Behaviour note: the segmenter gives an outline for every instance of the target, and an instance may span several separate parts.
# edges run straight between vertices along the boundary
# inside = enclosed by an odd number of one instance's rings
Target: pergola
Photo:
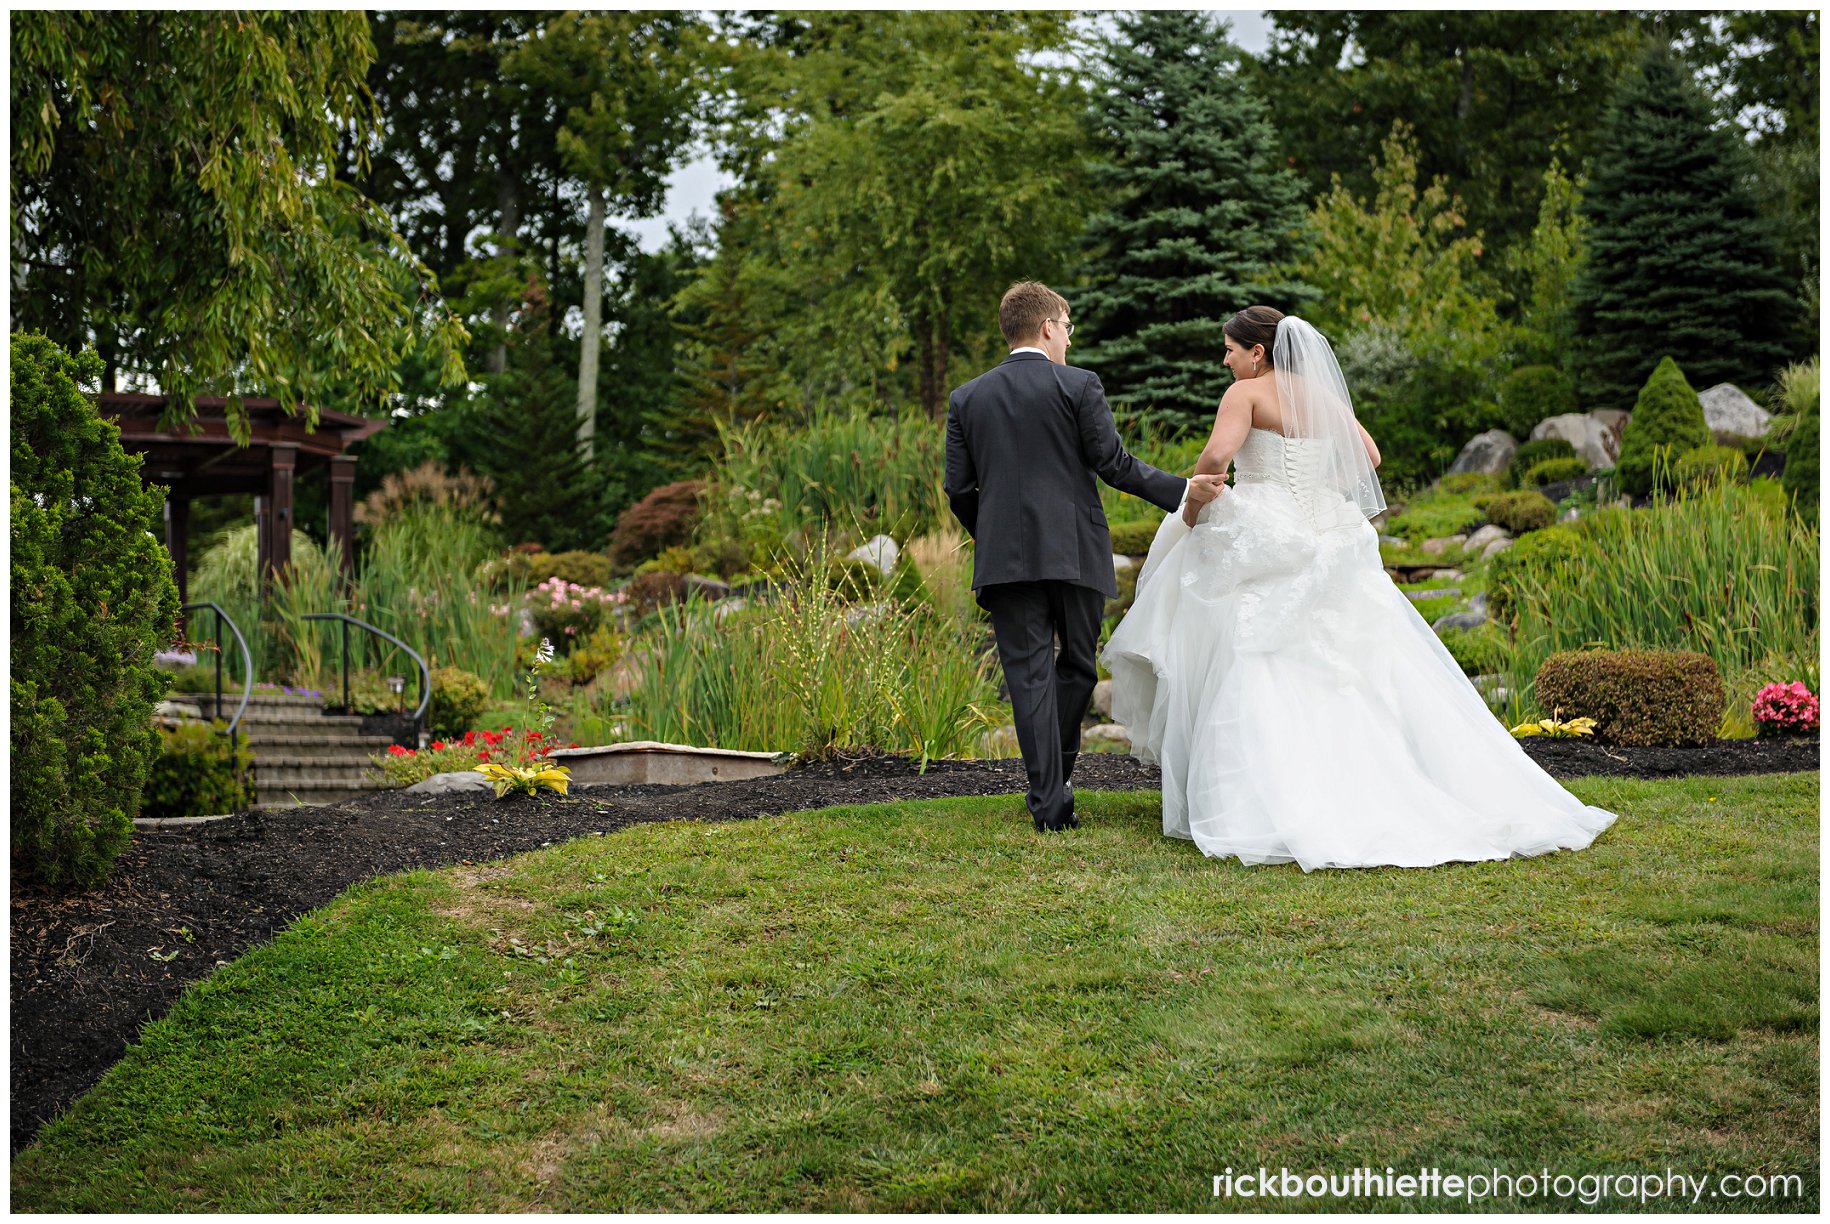
[[[167,406],[166,396],[105,391],[98,398],[99,413],[118,422],[124,449],[144,455],[143,480],[170,487],[166,508],[166,543],[174,561],[181,602],[188,601],[186,539],[191,500],[198,497],[240,493],[255,494],[259,564],[264,590],[275,574],[290,561],[294,481],[299,474],[329,466],[331,538],[338,542],[346,574],[353,563],[352,501],[356,459],[345,450],[385,428],[388,422],[320,409],[316,429],[307,429],[305,418],[287,413],[276,398],[243,397],[252,435],[245,447],[230,436],[223,397],[198,397],[195,417],[183,424],[162,428],[159,421]]]

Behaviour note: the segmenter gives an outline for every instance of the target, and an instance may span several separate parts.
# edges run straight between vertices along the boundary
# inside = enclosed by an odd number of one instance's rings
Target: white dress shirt
[[[1021,353],[1035,353],[1047,357],[1048,355],[1046,351],[1038,347],[1032,346],[1022,346],[1011,350],[1011,355],[1015,355]]]

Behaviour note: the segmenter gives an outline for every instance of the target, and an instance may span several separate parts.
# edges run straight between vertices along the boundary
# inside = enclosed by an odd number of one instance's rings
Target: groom
[[[1097,376],[1064,363],[1072,329],[1066,299],[1038,282],[1018,282],[1001,299],[998,323],[1012,352],[1000,365],[950,393],[944,489],[955,514],[976,543],[973,589],[992,621],[1029,784],[1026,801],[1037,831],[1078,827],[1069,780],[1079,751],[1080,726],[1096,682],[1095,653],[1104,602],[1116,595],[1111,543],[1094,477],[1172,513],[1184,498],[1201,505],[1219,496],[1221,478],[1201,475],[1190,481],[1155,469],[1125,452]]]

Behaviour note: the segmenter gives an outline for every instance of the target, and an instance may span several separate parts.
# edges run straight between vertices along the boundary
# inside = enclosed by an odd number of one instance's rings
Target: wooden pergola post
[[[165,525],[167,549],[172,559],[180,606],[176,624],[181,639],[185,635],[186,617],[181,606],[188,601],[188,563],[187,544],[190,504],[189,498],[172,495],[165,500]]]
[[[268,567],[261,572],[267,590],[290,563],[290,539],[293,523],[293,489],[298,450],[296,446],[275,444],[270,449],[270,491],[267,499],[269,548]]]
[[[353,456],[338,455],[329,460],[329,537],[338,546],[344,586],[347,591],[353,579],[354,563],[353,519],[353,491],[356,461]]]

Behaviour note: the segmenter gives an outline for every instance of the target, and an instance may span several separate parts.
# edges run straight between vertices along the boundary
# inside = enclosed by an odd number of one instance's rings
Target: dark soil
[[[115,1064],[144,1023],[165,1013],[183,990],[359,881],[391,873],[498,859],[575,838],[668,819],[735,820],[836,805],[956,796],[1021,793],[1024,783],[1020,761],[937,761],[923,775],[907,759],[880,757],[815,764],[776,777],[699,786],[578,787],[572,795],[496,801],[486,793],[420,797],[385,791],[333,806],[238,814],[223,820],[179,829],[139,830],[104,886],[73,894],[15,883],[11,927],[11,1150],[17,1151]],[[1703,749],[1607,749],[1578,741],[1524,741],[1530,754],[1558,777],[1598,773],[1637,776],[1798,771],[1818,769],[1817,744],[1733,740]],[[1117,754],[1088,754],[1076,768],[1075,781],[1082,790],[1155,789],[1159,771]],[[1028,816],[1013,798],[1011,824],[1028,833]]]

